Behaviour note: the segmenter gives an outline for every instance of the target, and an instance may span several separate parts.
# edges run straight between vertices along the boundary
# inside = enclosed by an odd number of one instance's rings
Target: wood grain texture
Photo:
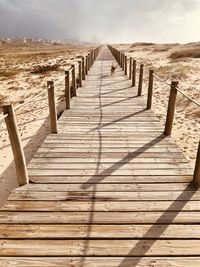
[[[15,266],[18,267],[39,267],[37,266],[44,267],[82,267],[84,263],[84,265],[88,267],[120,267],[118,266],[125,267],[131,267],[135,266],[140,267],[148,267],[146,266],[155,267],[186,267],[190,266],[195,267],[200,267],[200,261],[199,257],[143,257],[145,258],[139,257],[127,257],[125,261],[123,257],[83,257],[85,258],[79,257],[19,257],[0,257],[0,264],[5,267]]]

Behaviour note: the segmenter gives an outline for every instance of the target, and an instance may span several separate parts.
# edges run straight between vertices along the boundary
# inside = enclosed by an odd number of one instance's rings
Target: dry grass
[[[173,48],[174,48],[180,44],[158,44],[160,45],[156,45],[154,49],[153,48],[152,52],[166,52]]]
[[[15,76],[20,73],[19,72],[18,70],[0,70],[0,78],[6,79],[4,78],[10,78]]]
[[[40,74],[51,71],[57,71],[59,69],[59,65],[57,64],[54,64],[50,65],[39,65],[35,66],[31,72],[31,73],[36,74]]]
[[[182,58],[200,58],[200,47],[193,47],[191,48],[187,48],[179,50],[176,51],[171,53],[169,57],[170,59],[174,60]]]
[[[133,44],[132,44],[130,48],[136,47],[139,46],[150,46],[155,45],[155,43],[147,42],[138,42]]]
[[[174,64],[176,65],[172,65],[160,66],[160,67],[156,69],[156,73],[161,77],[166,79],[175,80],[182,80],[187,79],[193,70],[194,69],[196,72],[196,68],[194,68],[192,66],[180,64]]]
[[[4,105],[7,101],[7,97],[4,95],[0,94],[0,107]]]

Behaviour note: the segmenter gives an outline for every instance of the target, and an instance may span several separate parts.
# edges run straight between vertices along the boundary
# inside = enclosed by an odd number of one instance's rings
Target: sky
[[[100,41],[103,43],[116,43],[151,42],[166,43],[177,42],[184,43],[196,41],[200,41],[200,0],[0,0],[0,37],[11,37],[18,36],[31,38],[35,37],[53,39],[77,39],[83,41]]]

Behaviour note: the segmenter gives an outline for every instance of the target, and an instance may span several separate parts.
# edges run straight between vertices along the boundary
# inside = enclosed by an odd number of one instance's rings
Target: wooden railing
[[[5,120],[13,154],[16,170],[17,178],[19,186],[29,183],[29,181],[26,163],[25,156],[20,137],[16,121],[16,116],[15,112],[25,106],[34,101],[47,92],[48,92],[48,102],[50,117],[50,128],[52,134],[57,134],[58,131],[57,126],[57,113],[55,95],[56,95],[55,90],[56,83],[51,80],[47,82],[47,89],[44,90],[24,103],[14,107],[12,104],[2,106],[3,116],[0,116],[0,123]],[[101,45],[94,50],[89,53],[85,58],[84,55],[78,63],[78,66],[75,64],[71,65],[70,69],[65,71],[65,75],[58,81],[63,80],[65,81],[64,89],[64,93],[66,105],[66,109],[70,109],[70,104],[71,98],[77,96],[76,91],[78,87],[82,87],[82,81],[86,79],[86,76],[89,72],[100,51]],[[78,75],[76,75],[76,67],[78,67],[78,71]],[[71,73],[71,79],[69,78]]]
[[[185,94],[178,86],[178,81],[172,81],[170,84],[163,80],[155,74],[153,69],[148,69],[149,77],[148,82],[147,105],[147,109],[151,109],[152,105],[153,91],[154,79],[156,79],[170,87],[170,94],[168,104],[167,114],[166,119],[164,133],[166,136],[171,135],[172,131],[176,103],[177,93],[181,94],[193,103],[200,107],[200,103],[196,102],[196,101]],[[125,53],[121,52],[108,44],[108,47],[118,63],[124,72],[125,75],[127,75],[128,63],[127,57]],[[199,142],[196,160],[193,178],[193,181],[197,187],[200,187],[200,142]],[[129,79],[132,79],[132,86],[136,86],[136,61],[130,56],[129,71]],[[144,65],[140,63],[139,73],[138,92],[138,96],[141,96],[142,94],[143,81]]]

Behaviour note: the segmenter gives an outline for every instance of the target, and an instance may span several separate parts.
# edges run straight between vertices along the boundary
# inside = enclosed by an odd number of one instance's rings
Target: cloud
[[[14,1],[16,0],[0,0],[0,23],[2,26],[0,30],[0,35],[21,36],[27,36],[34,37],[39,36],[47,38],[63,38],[67,37],[71,38],[76,36],[79,23],[79,18],[78,13],[75,6],[69,1],[60,0],[58,5],[57,1],[51,0],[42,0],[44,1],[34,0],[30,1],[22,0]]]
[[[166,42],[189,42],[198,40],[197,27],[200,22],[198,11],[200,7],[200,0],[111,0],[102,0],[98,1],[92,0],[34,0],[29,1],[25,0],[0,0],[0,25],[1,23],[0,35],[8,35],[12,36],[17,35],[34,37],[39,36],[47,38],[79,38],[83,40],[99,39],[103,42],[128,42],[143,41]]]

